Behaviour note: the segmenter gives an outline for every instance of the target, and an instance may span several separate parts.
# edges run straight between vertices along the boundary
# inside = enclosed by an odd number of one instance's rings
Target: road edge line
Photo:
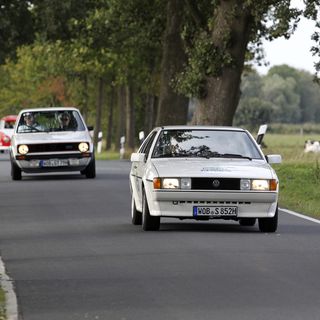
[[[280,210],[284,212],[298,217],[306,220],[314,222],[320,224],[320,220],[304,215],[287,209],[279,208]]]
[[[5,265],[0,255],[0,278],[1,286],[5,293],[6,305],[6,312],[7,320],[18,320],[18,308],[16,295],[13,286],[13,282],[11,278],[6,274]]]

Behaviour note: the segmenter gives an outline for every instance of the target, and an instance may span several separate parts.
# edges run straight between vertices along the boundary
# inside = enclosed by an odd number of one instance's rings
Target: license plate
[[[55,167],[68,166],[68,164],[69,164],[67,159],[50,159],[48,160],[41,160],[40,163],[40,167]]]
[[[198,217],[200,216],[219,217],[236,217],[237,215],[238,208],[234,206],[233,207],[225,206],[211,206],[207,207],[199,206],[194,206],[193,209],[193,215]]]

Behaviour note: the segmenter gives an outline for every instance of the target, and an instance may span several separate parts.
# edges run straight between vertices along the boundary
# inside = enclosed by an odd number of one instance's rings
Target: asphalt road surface
[[[143,232],[140,227],[131,225],[130,218],[129,161],[97,161],[97,179],[89,180],[78,174],[24,175],[22,181],[11,181],[9,157],[0,155],[0,250],[8,274],[13,279],[19,308],[19,319],[32,320],[67,320],[71,319],[128,320],[229,320],[233,319],[254,320],[265,319],[320,320],[320,225],[280,211],[278,232],[273,234],[260,233],[257,227],[242,227],[234,222],[203,222],[164,220],[159,232]]]

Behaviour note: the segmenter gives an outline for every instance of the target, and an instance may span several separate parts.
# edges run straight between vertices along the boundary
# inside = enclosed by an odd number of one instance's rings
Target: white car
[[[17,119],[11,141],[10,157],[11,163],[11,175],[13,180],[20,180],[22,176],[21,172],[28,173],[79,171],[88,178],[95,178],[96,174],[94,148],[89,131],[78,109],[74,108],[39,108],[37,109],[25,109],[20,112]]]
[[[238,221],[242,226],[253,226],[258,218],[259,229],[263,232],[276,232],[278,224],[278,198],[279,182],[276,174],[270,164],[281,162],[281,155],[272,155],[264,156],[258,144],[247,130],[231,127],[173,126],[169,126],[154,129],[145,140],[137,152],[131,155],[130,185],[132,194],[131,211],[132,223],[136,225],[142,224],[143,230],[159,230],[161,217],[171,218],[203,220],[214,219],[225,219]]]

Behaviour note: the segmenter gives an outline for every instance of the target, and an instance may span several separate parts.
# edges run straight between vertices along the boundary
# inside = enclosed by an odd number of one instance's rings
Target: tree
[[[186,56],[183,45],[180,28],[181,28],[183,9],[183,1],[179,0],[167,0],[167,20],[164,40],[163,45],[163,52],[161,68],[161,76],[160,91],[158,115],[156,122],[158,126],[165,125],[184,124],[187,122],[188,104],[188,98],[183,95],[176,93],[173,89],[173,82],[177,73],[181,72],[186,61]]]
[[[31,43],[34,38],[33,25],[33,21],[31,12],[30,7],[30,1],[26,0],[0,0],[0,64],[3,64],[6,58],[11,57],[15,57],[16,48],[24,44]]]
[[[252,58],[253,51],[250,57],[248,54],[252,43],[258,52],[263,38],[271,40],[281,36],[288,38],[294,31],[299,18],[304,12],[295,8],[291,8],[289,0],[282,1],[270,0],[228,0],[214,1],[204,0],[195,2],[190,0],[186,0],[189,11],[189,17],[186,21],[184,35],[187,44],[188,64],[184,72],[180,74],[177,85],[179,91],[190,96],[197,97],[198,103],[194,117],[194,123],[201,124],[231,125],[240,97],[240,83],[246,57]],[[304,14],[309,18],[316,19],[316,1],[308,0]]]

